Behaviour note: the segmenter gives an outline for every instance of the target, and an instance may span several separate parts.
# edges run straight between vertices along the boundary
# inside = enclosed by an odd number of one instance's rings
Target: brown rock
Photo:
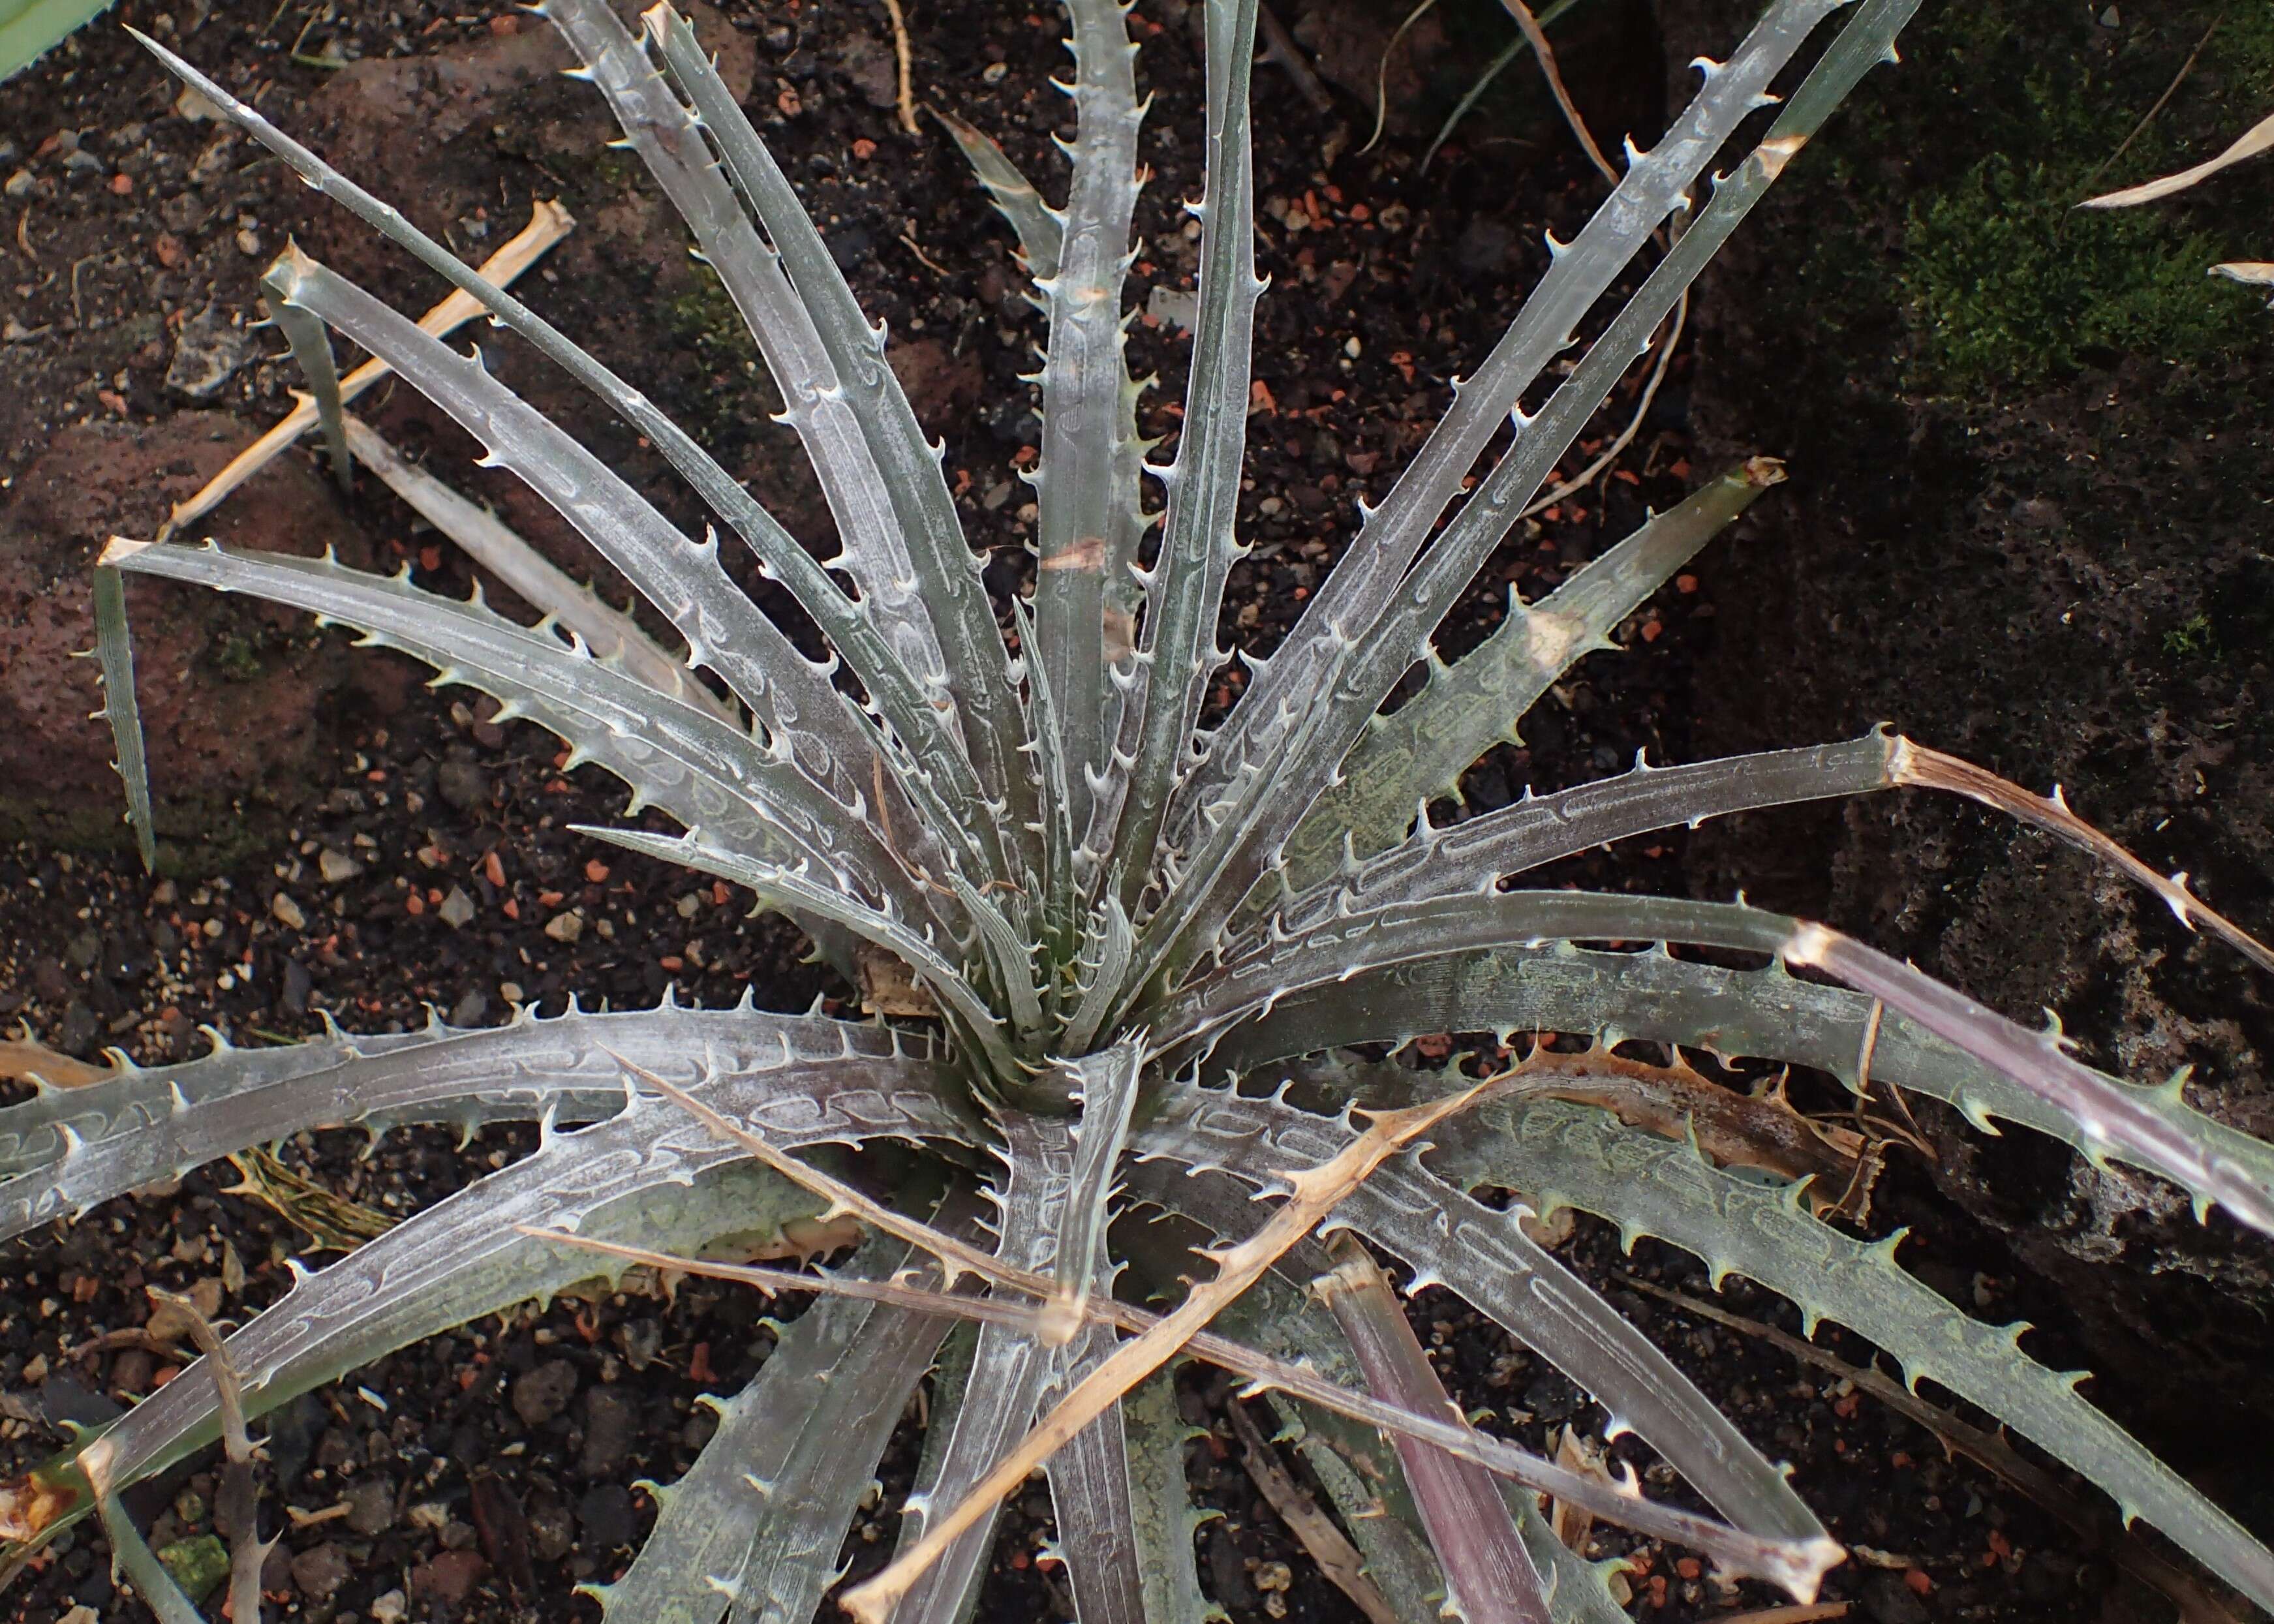
[[[318,1602],[328,1599],[340,1589],[350,1575],[351,1568],[346,1555],[338,1545],[327,1541],[293,1557],[290,1565],[293,1585],[301,1596]]]
[[[410,1585],[413,1595],[455,1608],[463,1603],[485,1575],[488,1564],[478,1552],[467,1548],[443,1552],[429,1562],[412,1570]]]

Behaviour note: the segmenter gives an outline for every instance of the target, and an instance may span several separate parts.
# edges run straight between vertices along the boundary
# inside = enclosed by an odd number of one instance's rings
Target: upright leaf
[[[1043,375],[1043,433],[1038,469],[1039,559],[1035,601],[1037,655],[1048,673],[1076,830],[1087,828],[1096,778],[1103,772],[1108,742],[1106,604],[1109,570],[1132,562],[1142,522],[1136,505],[1137,446],[1123,439],[1126,327],[1121,290],[1130,258],[1131,223],[1140,184],[1135,149],[1141,119],[1126,14],[1118,0],[1066,0],[1076,80],[1068,89],[1078,112],[1073,174],[1058,267],[1036,282],[1048,304],[1050,332]]]

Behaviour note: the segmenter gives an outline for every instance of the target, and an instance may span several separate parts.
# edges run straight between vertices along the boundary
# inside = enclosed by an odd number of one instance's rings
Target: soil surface
[[[289,238],[403,308],[441,291],[403,258],[223,132],[106,21],[10,86],[0,100],[0,1014],[90,1059],[115,1044],[145,1064],[241,1043],[595,1001],[802,1007],[847,993],[726,888],[603,850],[568,827],[614,819],[621,789],[561,747],[303,618],[148,582],[129,586],[162,838],[162,875],[145,877],[122,843],[89,643],[87,566],[105,535],[151,536],[170,503],[287,410],[295,376],[259,320],[258,277]],[[1442,634],[1450,654],[1696,484],[1742,447],[1791,459],[1794,502],[1772,496],[1527,720],[1525,747],[1495,753],[1464,787],[1471,804],[1891,717],[2040,787],[2052,779],[2249,923],[2269,916],[2263,401],[2230,455],[2250,356],[2188,362],[2095,352],[2050,395],[1925,402],[1899,368],[1893,326],[1796,347],[1775,312],[1808,215],[1706,287],[1703,353],[1680,351],[1617,472],[1525,523]],[[1226,639],[1267,650],[1601,189],[1534,84],[1517,71],[1422,169],[1449,104],[1510,37],[1484,4],[1444,5],[1391,56],[1389,129],[1367,147],[1389,22],[1358,5],[1283,13],[1317,74],[1259,64],[1259,260],[1275,289],[1261,306],[1244,535],[1258,550],[1233,572]],[[748,1295],[694,1282],[532,1308],[417,1345],[269,1417],[268,1516],[290,1511],[265,1582],[279,1617],[364,1620],[597,1618],[569,1588],[621,1572],[653,1514],[636,1485],[682,1472],[709,1434],[701,1394],[734,1392],[772,1345]],[[727,304],[632,162],[606,149],[606,111],[527,15],[396,2],[385,8],[125,1],[112,16],[154,33],[428,229],[478,259],[558,197],[579,224],[523,288],[555,322],[638,381],[824,557],[827,513]],[[1770,900],[1826,912],[2015,1013],[2051,1002],[2135,1075],[2197,1057],[2206,1100],[2242,1125],[2273,1130],[2263,994],[2152,912],[1986,819],[1907,802],[1629,844],[1553,876],[1601,887],[1723,892],[1738,875]],[[998,222],[936,125],[900,126],[891,27],[881,4],[726,4],[697,14],[722,71],[784,161],[873,317],[947,466],[991,585],[1014,592],[1029,571],[1039,334]],[[2274,1533],[2254,1428],[2270,1413],[2266,1250],[2192,1242],[2155,1211],[2106,1236],[2109,1191],[2085,1187],[2061,1157],[2006,1147],[1898,1162],[1880,1187],[1873,1229],[1912,1227],[1905,1259],[1940,1290],[1999,1320],[2027,1318],[2044,1360],[2105,1369],[2091,1391],[2262,1533]],[[1708,1294],[1690,1259],[1648,1244],[1620,1254],[1615,1234],[1583,1222],[1568,1254],[1773,1453],[1838,1536],[1875,1553],[1834,1574],[1851,1617],[2110,1621],[2167,1616],[2100,1549],[1834,1377],[1618,1283],[1630,1275]],[[175,1344],[149,1335],[147,1283],[216,1295],[243,1316],[287,1285],[312,1236],[220,1167],[0,1252],[0,1434],[13,1466],[56,1447],[64,1421],[94,1421],[178,1368]],[[1130,298],[1148,432],[1174,434],[1184,349],[1175,326],[1197,259],[1180,201],[1199,195],[1197,6],[1145,0],[1140,75],[1156,96]],[[941,0],[910,12],[915,96],[972,118],[1048,190],[1066,110],[1054,10]],[[1211,1593],[1240,1621],[1358,1616],[1318,1574],[1243,1467],[1216,1384],[1187,1372],[1194,1498],[1224,1514],[1199,1536]],[[464,592],[469,562],[365,477],[345,500],[307,445],[274,464],[203,527],[224,541],[409,568],[421,585]],[[324,1133],[279,1148],[331,1198],[398,1217],[522,1152],[533,1134]],[[1439,1292],[1412,1305],[1450,1389],[1525,1442],[1607,1417],[1488,1323]],[[1667,64],[1711,42],[1645,7],[1591,4],[1565,40],[1582,107],[1607,138],[1664,119]],[[362,404],[398,445],[581,575],[581,548],[410,390],[384,385]],[[493,368],[682,521],[701,521],[652,451],[508,336],[472,327]],[[134,1617],[83,1527],[0,1594],[0,1618]],[[1039,1493],[1012,1502],[981,1616],[1070,1617]],[[1767,1604],[1721,1590],[1675,1552],[1640,1549],[1633,1611],[1688,1620]],[[154,1545],[189,1547],[215,1531],[213,1462],[201,1460],[128,1497]],[[1888,192],[1956,137],[1914,94],[1853,151]],[[890,1550],[922,1435],[912,1417],[847,1554],[872,1566]],[[1732,1282],[1724,1308],[1795,1329],[1788,1307]],[[1582,447],[1590,456],[1636,412],[1639,376]],[[1931,604],[1931,627],[1869,611]]]

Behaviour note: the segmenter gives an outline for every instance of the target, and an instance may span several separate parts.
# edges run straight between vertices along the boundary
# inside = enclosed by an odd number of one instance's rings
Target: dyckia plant
[[[985,590],[942,475],[871,327],[768,150],[667,6],[636,38],[602,0],[540,6],[750,325],[834,514],[842,553],[819,562],[657,408],[521,302],[154,44],[169,66],[312,184],[398,243],[561,365],[662,450],[732,537],[680,529],[483,367],[331,271],[290,252],[266,283],[336,454],[368,466],[513,582],[546,617],[534,626],[330,561],[114,538],[104,569],[256,594],[357,629],[552,731],[677,832],[613,826],[593,838],[749,888],[892,1012],[867,1021],[676,1006],[238,1050],[115,1078],[0,1110],[0,1224],[17,1234],[152,1180],[318,1124],[542,1121],[540,1146],[292,1286],[171,1384],[0,1499],[0,1530],[30,1541],[201,1446],[231,1389],[256,1412],[426,1335],[817,1210],[856,1219],[870,1237],[833,1272],[743,1273],[773,1290],[817,1291],[679,1481],[629,1569],[595,1592],[611,1620],[805,1619],[840,1577],[840,1553],[907,1395],[936,1366],[933,1420],[892,1563],[839,1598],[859,1619],[968,1615],[1000,1498],[1045,1468],[1058,1554],[1084,1622],[1188,1623],[1207,1614],[1171,1362],[1198,1358],[1295,1400],[1375,1475],[1325,1473],[1402,1616],[1608,1621],[1621,1616],[1601,1574],[1547,1532],[1540,1494],[1810,1598],[1841,1552],[1774,1462],[1531,1234],[1537,1213],[1570,1206],[1685,1249],[1854,1329],[2072,1467],[2260,1605],[2274,1606],[2274,1556],[2074,1391],[1839,1224],[1868,1187],[1873,1150],[1677,1056],[1761,1059],[1947,1101],[1986,1131],[1994,1119],[2183,1186],[2201,1214],[2274,1232],[2274,1149],[2197,1114],[2177,1083],[2139,1087],[1828,929],[1737,905],[1522,888],[1521,876],[1604,842],[1711,816],[1907,785],[1966,793],[2091,849],[2264,965],[2265,949],[2078,821],[1987,774],[1886,733],[1815,748],[1635,771],[1439,823],[1460,773],[1779,474],[1752,462],[1710,481],[1448,665],[1435,629],[1708,259],[1871,65],[1888,59],[1916,0],[1779,0],[1569,243],[1337,567],[1211,726],[1227,573],[1238,557],[1255,270],[1248,92],[1253,0],[1209,0],[1201,270],[1180,432],[1166,464],[1148,462],[1123,354],[1140,112],[1126,17],[1112,0],[1069,0],[1077,130],[1066,207],[1049,207],[974,130],[953,127],[1014,228],[1048,317],[1032,601]],[[1460,1294],[1638,1433],[1713,1510],[1693,1514],[1562,1468],[1471,1428],[1407,1330],[1374,1258]],[[461,422],[618,569],[677,635],[599,604],[343,412],[326,327],[345,335]],[[721,549],[743,546],[829,643],[818,664],[736,586]],[[819,1147],[916,1146],[928,1173],[886,1192],[846,1182]],[[117,576],[106,574],[106,666],[131,790],[139,779]],[[1636,290],[1574,360],[1574,332],[1658,232],[1681,226]],[[1439,1069],[1364,1057],[1442,1034],[1498,1034]],[[1669,947],[1732,949],[1766,961],[1732,970]]]

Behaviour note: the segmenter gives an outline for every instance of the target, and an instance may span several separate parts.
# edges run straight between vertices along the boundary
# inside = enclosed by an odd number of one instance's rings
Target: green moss
[[[2218,260],[2274,256],[2274,222],[2239,201],[2255,194],[2242,175],[2163,204],[2127,211],[2078,211],[2078,201],[2201,160],[2274,109],[2274,6],[2223,7],[2215,0],[2181,0],[2161,11],[2124,9],[2122,27],[2101,27],[2098,9],[2056,0],[1982,0],[1928,9],[1904,42],[1902,69],[1874,77],[1844,110],[1803,180],[1808,234],[1796,246],[1805,320],[1837,345],[1887,355],[1907,390],[1944,396],[1992,398],[2128,359],[2234,370],[2233,360],[2263,356],[2274,334],[2252,291],[2207,275]],[[2200,42],[2202,52],[2153,121],[2134,132]]]
[[[215,646],[211,657],[214,665],[226,678],[236,681],[251,680],[260,676],[263,669],[259,652],[251,639],[231,633],[221,638]]]
[[[2205,268],[2220,257],[2220,243],[2209,233],[2186,231],[2150,211],[2075,211],[2082,177],[2070,161],[2022,161],[1993,153],[1910,210],[1903,279],[1916,327],[1922,380],[1944,389],[1993,390],[2127,354],[2167,361],[2201,361],[2248,341],[2258,313],[2251,304],[2210,284]]]
[[[667,326],[682,350],[692,358],[705,382],[667,404],[682,424],[717,450],[746,438],[750,425],[779,408],[755,397],[760,374],[756,341],[714,269],[697,261],[692,265],[693,287],[664,304]]]
[[[755,344],[740,313],[715,271],[698,261],[692,266],[695,281],[692,289],[667,302],[667,320],[675,337],[692,349],[704,365],[713,369],[738,371],[756,358]]]
[[[2208,614],[2198,613],[2180,626],[2166,632],[2163,639],[2163,646],[2166,654],[2177,658],[2217,655],[2218,640]]]

